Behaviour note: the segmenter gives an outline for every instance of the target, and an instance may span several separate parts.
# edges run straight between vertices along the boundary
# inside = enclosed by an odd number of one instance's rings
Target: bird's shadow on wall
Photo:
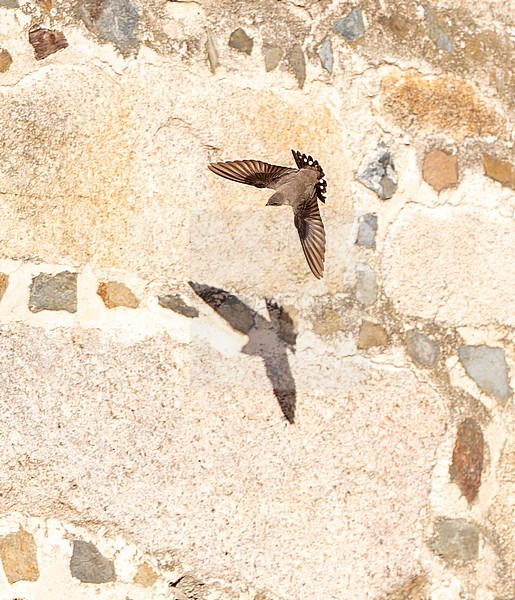
[[[242,348],[242,352],[251,356],[258,356],[263,360],[267,375],[284,416],[290,424],[294,424],[296,403],[296,389],[295,384],[288,361],[287,348],[294,352],[297,338],[292,319],[285,309],[273,301],[266,299],[266,303],[269,319],[265,318],[252,309],[234,295],[224,290],[207,285],[189,282],[194,292],[236,330],[247,335],[249,339],[248,343]]]

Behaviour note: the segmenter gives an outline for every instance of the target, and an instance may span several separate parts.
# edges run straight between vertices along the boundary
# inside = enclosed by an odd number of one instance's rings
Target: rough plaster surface
[[[368,367],[353,359],[328,359],[322,374],[300,352],[292,362],[298,390],[298,419],[295,427],[285,427],[273,393],[263,385],[264,370],[254,358],[222,359],[215,350],[197,345],[179,347],[162,336],[132,346],[96,333],[83,334],[57,330],[46,334],[22,328],[2,337],[4,403],[1,428],[5,470],[0,485],[11,490],[2,503],[4,508],[32,511],[36,500],[39,514],[70,520],[83,519],[126,534],[143,549],[158,554],[173,549],[204,576],[246,580],[285,597],[320,594],[320,582],[313,578],[313,572],[326,572],[325,596],[337,598],[340,590],[364,586],[377,593],[418,566],[410,546],[421,541],[420,514],[426,500],[437,447],[442,438],[446,414],[442,400],[427,384],[418,382],[408,371]],[[404,486],[394,489],[390,483],[402,478]]]
[[[0,445],[0,546],[12,560],[0,567],[0,597],[51,600],[64,593],[71,598],[244,600],[428,598],[432,600],[511,600],[513,596],[513,453],[515,196],[504,175],[513,170],[513,44],[508,3],[498,0],[419,3],[364,0],[358,5],[307,0],[250,3],[237,0],[152,3],[145,0],[37,3],[0,0]],[[211,161],[251,158],[292,166],[291,148],[312,154],[325,168],[329,194],[322,211],[328,239],[325,279],[315,281],[305,264],[289,209],[264,207],[270,193],[216,178],[205,166]],[[265,359],[271,343],[269,302],[276,302],[294,325],[294,335],[280,355],[297,391],[294,423],[284,420]],[[504,350],[509,396],[501,402],[477,386],[458,360],[462,347],[484,345]],[[458,426],[466,418],[482,431],[481,477],[470,504],[450,474]],[[76,272],[76,310],[29,310],[32,279]],[[191,290],[190,281],[231,292],[262,329],[242,333]],[[83,576],[95,579],[110,565],[105,583],[81,583],[70,570],[74,540],[101,561]],[[133,308],[107,306],[96,292],[105,281],[134,293]],[[436,345],[436,360],[416,361],[405,336],[414,329]],[[428,184],[422,173],[434,151],[453,157],[452,188],[434,168]],[[67,48],[33,48],[28,33],[38,26],[66,36]],[[387,148],[389,165],[375,164],[378,181],[371,186],[359,176],[364,158],[383,155]],[[21,529],[34,553],[27,559],[13,542]],[[11,585],[11,563],[22,573],[39,573]],[[363,238],[363,215],[373,215],[372,233]],[[368,322],[375,332],[365,344],[361,338]],[[48,289],[47,306],[63,306]],[[472,557],[466,568],[455,557]],[[381,176],[394,173],[394,187]],[[463,522],[472,536],[460,535]]]

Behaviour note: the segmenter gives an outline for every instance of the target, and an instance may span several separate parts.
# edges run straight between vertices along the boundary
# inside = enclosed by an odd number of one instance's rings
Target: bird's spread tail
[[[327,184],[324,172],[319,162],[310,155],[302,154],[298,151],[291,150],[296,163],[296,164],[299,169],[306,168],[310,168],[314,169],[318,172],[319,178],[318,182],[316,185],[316,191],[318,199],[324,203],[325,203]]]

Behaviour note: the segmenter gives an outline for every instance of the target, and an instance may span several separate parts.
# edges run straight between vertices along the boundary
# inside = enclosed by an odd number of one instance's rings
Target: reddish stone
[[[39,27],[29,32],[29,41],[34,48],[36,59],[41,60],[47,57],[61,49],[68,47],[68,43],[63,33],[56,30],[50,30]]]
[[[478,492],[480,485],[483,460],[484,442],[483,435],[480,427],[476,421],[472,418],[468,418],[461,422],[458,428],[456,440],[453,453],[453,460],[449,470],[451,480],[456,483],[467,500],[470,504],[475,498]]]
[[[425,155],[423,166],[423,179],[430,185],[439,192],[444,189],[456,186],[459,180],[458,175],[458,164],[457,157],[440,150],[432,150]]]

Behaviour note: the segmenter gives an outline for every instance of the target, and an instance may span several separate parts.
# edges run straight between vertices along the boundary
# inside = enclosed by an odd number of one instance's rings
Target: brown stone
[[[7,289],[9,281],[9,276],[3,273],[0,273],[0,301],[1,301]]]
[[[480,486],[483,460],[484,442],[482,431],[478,423],[472,418],[468,418],[461,422],[458,428],[456,440],[453,453],[453,459],[449,471],[452,480],[456,482],[462,493],[470,504],[474,500],[478,492]]]
[[[385,330],[382,326],[363,319],[363,321],[359,331],[358,346],[359,349],[367,349],[378,346],[386,346],[388,342],[388,338]]]
[[[292,48],[288,54],[288,58],[289,64],[296,78],[300,88],[303,88],[306,78],[306,65],[304,53],[302,48],[299,44],[295,44]]]
[[[505,122],[494,110],[486,105],[467,81],[447,73],[437,77],[428,77],[412,72],[405,75],[389,75],[383,79],[382,88],[385,108],[402,127],[409,128],[414,124],[431,131],[444,131],[452,133],[459,137],[464,137],[469,134],[482,136],[499,134],[505,131]]]
[[[1,49],[0,52],[0,73],[5,73],[10,67],[13,61],[11,56],[9,52],[5,49]]]
[[[515,168],[513,164],[507,161],[503,161],[495,158],[483,152],[482,158],[485,174],[489,177],[499,182],[504,186],[515,190]]]
[[[459,182],[458,171],[458,162],[457,157],[441,150],[432,150],[425,155],[422,174],[425,181],[439,192],[447,188],[455,187]]]
[[[386,596],[386,600],[426,600],[427,596],[426,593],[427,581],[426,577],[422,575],[412,576],[397,588],[391,592]]]
[[[279,64],[282,58],[284,53],[281,47],[271,44],[263,44],[263,48],[262,50],[264,58],[265,64],[265,71],[269,72],[275,69]]]
[[[22,528],[18,532],[10,534],[0,539],[0,556],[5,574],[10,585],[18,581],[36,581],[39,577],[39,572],[37,560],[37,550],[36,543],[33,536]]]
[[[158,575],[150,567],[147,563],[141,563],[138,567],[138,569],[134,577],[133,582],[144,587],[150,587],[157,581]]]
[[[63,33],[56,30],[50,30],[39,27],[29,32],[29,42],[34,48],[36,60],[42,60],[61,49],[68,47],[68,43]]]
[[[97,293],[102,299],[107,308],[125,307],[130,308],[137,308],[139,305],[139,301],[132,291],[124,284],[119,282],[111,281],[101,283],[98,288]]]
[[[247,53],[249,56],[252,52],[253,46],[253,40],[246,33],[241,27],[231,33],[229,41],[229,46],[241,52]]]

